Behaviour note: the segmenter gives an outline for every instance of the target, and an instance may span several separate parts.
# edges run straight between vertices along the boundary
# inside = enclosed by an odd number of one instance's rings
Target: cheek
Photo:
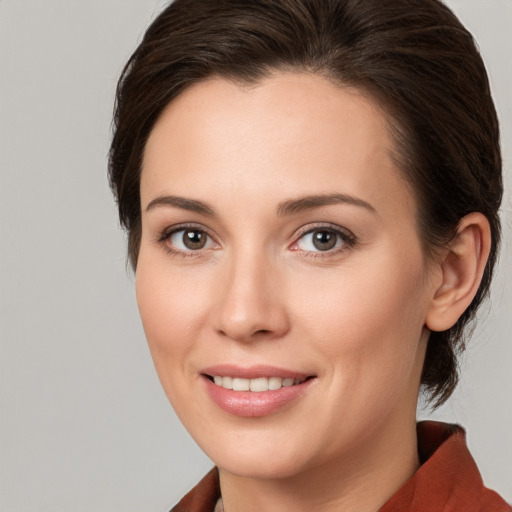
[[[211,299],[205,282],[200,275],[189,270],[177,270],[168,265],[155,264],[154,258],[151,262],[141,249],[136,278],[136,292],[137,302],[145,333],[156,368],[161,378],[166,368],[179,366],[186,360],[185,356],[192,348],[204,323],[204,311]]]
[[[303,327],[309,331],[309,338],[316,340],[317,347],[330,361],[331,371],[344,381],[350,380],[350,385],[379,389],[378,381],[392,382],[401,380],[409,375],[415,362],[419,342],[422,336],[427,303],[425,289],[423,259],[419,250],[406,258],[389,251],[367,262],[362,258],[352,265],[344,267],[314,282],[305,283],[294,295],[304,298],[296,316],[304,321]]]
[[[182,420],[187,417],[192,402],[190,380],[197,378],[190,364],[191,355],[197,348],[195,343],[200,337],[200,332],[204,325],[204,309],[211,300],[203,280],[187,272],[171,270],[169,265],[156,265],[154,260],[147,259],[141,250],[136,278],[136,292],[137,302],[146,337],[155,368],[162,386],[175,411]]]

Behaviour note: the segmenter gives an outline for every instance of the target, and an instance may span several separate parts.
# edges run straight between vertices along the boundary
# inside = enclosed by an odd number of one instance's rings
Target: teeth
[[[276,390],[281,388],[282,386],[282,380],[284,379],[277,377],[270,377],[269,380],[269,390]]]
[[[259,378],[253,379],[250,380],[250,391],[258,392],[267,391],[268,391],[269,387],[268,378],[264,377],[263,378]]]
[[[302,383],[306,379],[271,377],[265,377],[250,379],[230,377],[231,376],[215,376],[213,377],[215,385],[236,391],[243,391],[262,392],[272,390],[277,390],[283,387],[288,387]]]
[[[232,384],[233,386],[233,390],[238,391],[249,391],[250,387],[250,379],[238,378],[233,378]]]

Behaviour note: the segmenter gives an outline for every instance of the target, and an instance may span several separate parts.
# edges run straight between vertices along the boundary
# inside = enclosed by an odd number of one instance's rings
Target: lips
[[[274,367],[264,366],[255,366],[248,368],[225,365],[205,369],[201,372],[207,393],[216,405],[226,412],[237,416],[248,417],[262,416],[273,413],[300,398],[310,387],[316,376]]]

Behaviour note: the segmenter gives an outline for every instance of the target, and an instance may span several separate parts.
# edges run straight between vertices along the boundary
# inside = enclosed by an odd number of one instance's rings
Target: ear
[[[440,272],[440,280],[436,283],[431,302],[428,309],[425,324],[431,331],[443,331],[452,327],[470,304],[478,289],[490,251],[491,236],[489,223],[486,217],[481,213],[473,212],[463,218],[459,224],[456,236],[449,244],[443,252],[438,263]]]

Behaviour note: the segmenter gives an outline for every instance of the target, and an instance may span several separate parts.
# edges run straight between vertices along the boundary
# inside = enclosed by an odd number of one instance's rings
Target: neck
[[[419,465],[415,419],[413,418],[405,425],[402,417],[399,426],[394,422],[376,430],[349,453],[327,465],[310,468],[292,477],[268,480],[238,477],[219,469],[220,480],[225,512],[232,512],[240,510],[247,512],[260,511],[285,512],[323,512],[339,510],[356,510],[360,512],[376,512],[415,472]]]

